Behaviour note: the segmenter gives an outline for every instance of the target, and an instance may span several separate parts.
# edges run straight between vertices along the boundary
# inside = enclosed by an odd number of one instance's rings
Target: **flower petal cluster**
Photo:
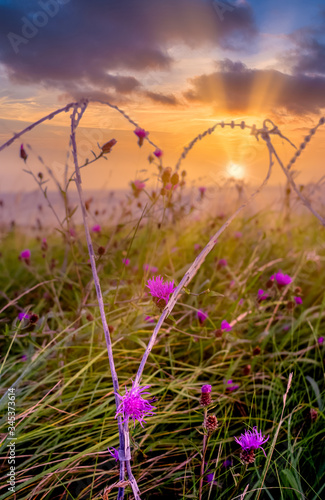
[[[163,300],[166,304],[160,304],[165,306],[168,302],[170,295],[174,291],[176,287],[174,285],[174,280],[165,283],[162,276],[157,276],[148,280],[146,285],[149,289],[152,296],[157,299],[156,302],[157,304]]]
[[[138,127],[134,130],[135,135],[138,137],[138,145],[141,147],[145,138],[148,136],[149,132],[147,132],[143,129]]]
[[[275,278],[277,282],[278,286],[282,287],[287,285],[291,283],[292,282],[292,278],[288,275],[286,275],[281,272],[277,272],[275,275]]]
[[[202,325],[208,317],[208,314],[202,310],[200,308],[197,312],[197,317],[199,321],[200,324]]]
[[[230,332],[232,329],[231,325],[225,320],[224,319],[221,323],[221,330],[223,331]]]
[[[126,387],[124,397],[117,393],[115,393],[121,401],[120,405],[118,406],[115,418],[120,414],[123,416],[123,423],[127,421],[129,418],[133,419],[135,425],[137,419],[143,428],[143,422],[146,423],[144,419],[145,415],[152,415],[154,414],[153,410],[157,407],[152,406],[150,401],[143,398],[143,394],[149,394],[151,393],[145,390],[150,387],[150,385],[142,386],[144,387],[136,386],[133,381],[132,386],[130,392]]]
[[[265,440],[265,436],[262,436],[262,432],[257,430],[257,429],[256,425],[251,431],[246,430],[244,434],[241,434],[240,438],[234,437],[235,441],[241,446],[243,450],[247,450],[251,449],[256,450],[260,447],[262,449],[265,456],[266,456],[264,449],[262,448],[262,444],[263,444],[268,441],[269,437],[269,435]]]

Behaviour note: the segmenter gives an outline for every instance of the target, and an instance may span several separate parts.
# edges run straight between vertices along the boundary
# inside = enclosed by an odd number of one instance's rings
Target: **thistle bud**
[[[176,186],[179,182],[179,175],[176,173],[174,173],[171,177],[170,181],[173,186]]]
[[[218,425],[218,421],[215,415],[207,415],[206,419],[205,420],[204,425],[208,432],[211,433],[215,431],[217,429]]]
[[[241,450],[240,457],[241,461],[246,465],[247,465],[251,464],[255,462],[255,452],[253,448],[249,448],[251,449],[245,449]]]

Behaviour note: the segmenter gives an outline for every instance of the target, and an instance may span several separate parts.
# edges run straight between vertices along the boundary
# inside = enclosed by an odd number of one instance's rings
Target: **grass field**
[[[221,237],[163,325],[145,368],[141,385],[149,385],[156,409],[143,426],[130,424],[132,461],[131,465],[143,499],[182,499],[195,498],[214,499],[322,499],[325,493],[324,404],[325,269],[324,228],[311,216],[291,216],[291,222],[284,222],[281,214],[262,213],[252,219],[238,218]],[[15,396],[16,410],[15,448],[16,494],[9,493],[7,479],[1,485],[0,498],[39,499],[116,499],[119,476],[118,464],[108,451],[119,443],[114,397],[106,348],[82,226],[67,234],[52,231],[27,237],[14,229],[2,234],[1,279],[1,363],[2,469],[8,472],[7,408],[10,394]],[[148,278],[159,275],[178,283],[196,256],[223,222],[211,214],[196,221],[181,217],[158,225],[155,218],[142,219],[141,225],[129,215],[129,223],[103,227],[93,234],[93,243],[121,392],[130,388],[146,346],[160,313],[146,286]],[[242,463],[239,445],[234,439],[255,426],[269,439],[263,446],[267,456],[258,448],[255,461],[247,465]],[[200,404],[201,386],[212,385],[210,413],[217,417],[219,427],[208,435],[203,423],[205,410]],[[291,277],[293,282],[281,287],[269,277],[280,271]],[[18,258],[23,249],[30,249],[30,258]],[[125,498],[134,498],[130,488],[126,483]],[[198,318],[199,309],[208,315],[202,323]],[[231,327],[221,329],[221,321],[227,321]],[[291,387],[287,390],[289,375],[293,373]]]

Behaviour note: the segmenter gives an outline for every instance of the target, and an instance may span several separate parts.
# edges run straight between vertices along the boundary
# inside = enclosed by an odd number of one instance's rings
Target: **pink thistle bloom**
[[[267,299],[269,296],[269,294],[265,293],[263,289],[259,289],[258,292],[258,301],[262,301]]]
[[[245,434],[241,434],[240,438],[234,437],[235,441],[241,446],[243,450],[249,450],[251,449],[256,450],[260,448],[262,449],[265,456],[266,456],[264,449],[262,448],[262,444],[263,444],[268,441],[269,437],[269,435],[265,440],[265,436],[262,436],[262,435],[261,431],[258,431],[256,426],[254,427],[253,427],[252,431],[245,431]]]
[[[101,227],[98,223],[96,226],[95,224],[92,228],[92,232],[96,233],[100,233],[101,231]]]
[[[236,239],[240,239],[242,236],[242,232],[238,231],[234,233],[234,236]]]
[[[21,311],[18,315],[18,320],[21,321],[24,319],[29,319],[30,317],[30,315],[26,313],[22,312]]]
[[[143,266],[143,270],[146,272],[155,273],[158,271],[158,268],[154,266],[152,266],[148,264],[144,264]]]
[[[162,149],[161,151],[158,147],[154,152],[153,154],[158,158],[160,158],[163,154]]]
[[[233,380],[231,379],[229,379],[226,383],[227,385],[226,390],[230,391],[231,392],[236,390],[239,389],[239,385],[237,384],[233,384]]]
[[[223,331],[230,332],[232,330],[232,326],[225,320],[224,319],[221,323],[221,330]]]
[[[122,261],[125,266],[129,266],[130,262],[130,259],[126,258],[123,258]]]
[[[138,137],[138,145],[141,147],[143,144],[144,139],[148,136],[149,132],[147,132],[143,129],[139,128],[136,128],[134,132],[137,137]]]
[[[117,393],[115,393],[121,402],[117,410],[115,419],[119,413],[123,416],[123,424],[130,418],[134,420],[134,426],[137,419],[143,428],[143,422],[146,423],[144,419],[145,415],[154,415],[153,410],[157,408],[151,405],[152,400],[148,401],[143,398],[143,394],[151,394],[145,390],[151,386],[149,385],[141,387],[140,386],[136,387],[132,381],[132,387],[129,392],[126,387],[124,397]]]
[[[174,280],[165,283],[162,276],[157,276],[148,280],[146,286],[148,287],[151,294],[154,298],[157,305],[161,301],[165,302],[164,307],[168,303],[170,295],[175,289],[174,284]]]
[[[297,296],[294,297],[294,301],[295,301],[297,305],[301,305],[303,302],[301,297]]]
[[[206,191],[206,187],[204,186],[202,186],[198,188],[200,193],[201,197],[203,197]]]
[[[31,256],[31,251],[28,249],[23,250],[20,254],[20,258],[24,260],[29,260]]]
[[[110,454],[111,454],[114,459],[115,457],[116,463],[119,459],[118,452],[116,448],[112,447],[112,451],[109,447],[108,450]]]
[[[318,340],[318,344],[322,345],[324,342],[324,337],[319,337]]]
[[[199,321],[200,324],[202,325],[208,317],[208,314],[202,310],[200,308],[197,312],[197,317]]]
[[[280,272],[278,272],[275,274],[275,278],[279,287],[283,287],[291,283],[292,282],[292,278],[288,275],[286,275]]]
[[[227,266],[228,264],[227,265],[227,260],[223,258],[219,260],[217,266],[218,268],[222,268]]]
[[[145,187],[145,183],[140,181],[141,180],[135,180],[133,184],[134,184],[135,188],[138,190],[143,190]]]
[[[207,384],[208,385],[203,385],[201,389],[201,393],[211,393],[212,389],[212,386]]]

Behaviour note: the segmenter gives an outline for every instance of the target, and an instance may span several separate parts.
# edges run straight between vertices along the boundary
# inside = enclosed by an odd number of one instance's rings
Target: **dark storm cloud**
[[[273,70],[248,69],[243,63],[224,60],[217,63],[219,70],[213,73],[200,75],[190,80],[192,87],[184,95],[188,100],[211,104],[217,109],[222,109],[226,107],[229,111],[246,112],[258,111],[265,112],[283,110],[299,115],[304,115],[310,113],[320,113],[322,108],[325,108],[325,78],[321,76],[295,75],[289,75]],[[254,94],[257,90],[258,94],[255,99]],[[263,97],[262,102],[259,96]]]
[[[230,49],[246,49],[257,33],[251,7],[243,1],[233,4],[232,10],[225,11],[221,20],[211,0],[94,0],[34,0],[18,1],[13,0],[1,6],[0,27],[0,62],[4,65],[13,81],[23,83],[42,83],[52,87],[67,88],[69,82],[77,80],[87,89],[103,92],[113,89],[119,92],[130,92],[139,88],[140,84],[132,75],[132,70],[141,71],[153,69],[168,69],[173,61],[168,52],[168,47],[180,43],[195,48],[207,45]],[[128,70],[130,77],[112,75],[120,70]]]
[[[178,101],[174,95],[172,94],[165,95],[165,94],[158,93],[147,91],[146,90],[145,94],[148,98],[155,102],[162,104],[174,106],[178,105]]]

